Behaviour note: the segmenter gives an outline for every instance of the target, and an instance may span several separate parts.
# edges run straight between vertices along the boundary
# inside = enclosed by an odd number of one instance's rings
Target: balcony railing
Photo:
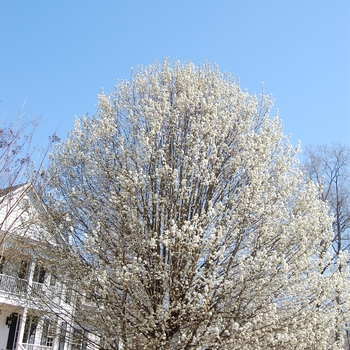
[[[0,274],[0,292],[6,292],[14,295],[21,296],[34,297],[34,298],[42,296],[43,294],[47,297],[52,299],[55,298],[61,299],[67,294],[63,294],[62,288],[62,284],[57,284],[53,286],[42,283],[36,282],[33,281],[30,285],[28,280],[3,274]],[[67,290],[66,293],[70,293]],[[68,300],[65,301],[68,303]]]
[[[41,295],[44,291],[45,287],[43,283],[36,282],[32,282],[32,284],[29,288],[28,280],[24,279],[20,279],[20,278],[2,274],[0,274],[0,291],[4,291],[13,294],[22,295],[26,294],[29,289],[31,296],[36,296]]]
[[[31,292],[33,296],[37,295],[41,295],[43,293],[44,285],[43,283],[33,282],[32,281]]]
[[[15,277],[2,274],[0,274],[0,290],[5,291],[9,293],[24,295],[27,291],[28,285],[28,281],[24,279],[22,279]]]
[[[18,345],[18,349],[21,350],[50,350],[54,348],[52,346],[48,346],[33,344],[29,344],[19,343]]]

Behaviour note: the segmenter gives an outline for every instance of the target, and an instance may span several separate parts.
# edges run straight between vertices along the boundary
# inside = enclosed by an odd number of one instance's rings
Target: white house
[[[84,350],[87,346],[86,337],[79,327],[73,327],[72,316],[74,312],[74,304],[73,299],[66,287],[46,266],[45,259],[49,261],[49,255],[43,259],[42,254],[36,254],[32,247],[39,247],[45,233],[36,221],[41,204],[32,188],[28,185],[20,185],[11,188],[0,190],[0,350],[47,350],[51,349],[66,350]]]

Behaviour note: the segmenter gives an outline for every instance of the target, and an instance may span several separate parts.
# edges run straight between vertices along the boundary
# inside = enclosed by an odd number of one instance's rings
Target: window
[[[34,344],[36,331],[38,322],[38,317],[36,316],[27,315],[24,331],[23,338],[22,342],[25,343]]]
[[[71,303],[72,299],[72,297],[73,291],[71,286],[67,286],[66,289],[65,302],[69,304]]]
[[[5,257],[1,256],[0,257],[0,274],[3,274],[4,270],[5,262]]]
[[[62,322],[60,332],[59,339],[59,343],[58,350],[64,350],[65,340],[66,340],[67,324],[66,322]]]
[[[28,261],[22,260],[20,264],[19,270],[18,273],[18,277],[21,279],[25,279],[27,278],[28,268]]]
[[[74,329],[73,335],[72,344],[71,350],[85,350],[87,349],[88,331],[81,329]]]
[[[41,343],[39,344],[46,346],[53,346],[53,343],[56,331],[55,322],[52,320],[45,318],[43,321],[43,326],[42,330]]]
[[[51,274],[50,281],[50,286],[55,286],[57,281],[57,276],[53,274]]]
[[[35,265],[34,273],[33,278],[33,282],[42,283],[44,283],[45,279],[46,272],[43,266],[39,263]]]

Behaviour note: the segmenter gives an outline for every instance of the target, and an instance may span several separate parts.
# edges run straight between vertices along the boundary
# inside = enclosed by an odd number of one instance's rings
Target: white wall
[[[0,316],[0,350],[6,350],[7,341],[8,337],[9,329],[7,325],[4,323],[6,323],[6,319],[10,314],[3,311],[2,312]]]

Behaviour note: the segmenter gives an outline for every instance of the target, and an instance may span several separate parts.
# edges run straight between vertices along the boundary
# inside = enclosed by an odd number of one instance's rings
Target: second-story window
[[[27,279],[28,269],[28,265],[29,265],[27,261],[23,260],[20,264],[18,273],[18,277],[21,279]]]
[[[50,280],[50,286],[56,286],[58,280],[58,276],[53,273],[51,273]]]
[[[33,282],[42,283],[44,283],[45,279],[46,271],[43,266],[39,263],[40,264],[36,264],[34,271],[33,280]]]
[[[5,265],[5,257],[1,256],[0,257],[0,274],[3,274]]]

